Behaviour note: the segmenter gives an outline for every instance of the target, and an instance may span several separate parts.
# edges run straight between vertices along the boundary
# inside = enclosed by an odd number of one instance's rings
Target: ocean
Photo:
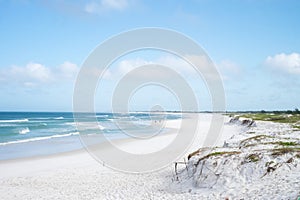
[[[73,113],[69,112],[0,112],[0,160],[4,160],[27,157],[53,154],[63,152],[71,151],[83,148],[74,120]],[[115,120],[128,120],[138,126],[130,127],[130,126],[125,129],[138,129],[141,133],[145,134],[146,128],[154,121],[159,121],[164,119],[173,120],[181,118],[181,114],[165,114],[136,112],[129,114],[96,113],[96,117],[98,122],[98,127],[89,126],[89,122],[93,121],[93,115],[88,113],[83,115],[79,122],[85,124],[86,128],[79,133],[81,134],[103,134],[111,139],[116,139],[129,137],[115,124]]]

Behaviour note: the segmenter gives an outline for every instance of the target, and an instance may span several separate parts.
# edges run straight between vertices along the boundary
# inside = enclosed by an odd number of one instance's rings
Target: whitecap
[[[110,116],[108,115],[96,115],[96,117],[101,118],[106,118]]]
[[[10,144],[16,144],[30,142],[44,140],[55,138],[66,137],[70,136],[79,135],[79,132],[70,132],[72,133],[64,134],[59,134],[50,136],[40,137],[31,138],[22,140],[10,141],[8,142],[0,143],[0,146],[2,146]]]
[[[98,126],[100,130],[104,130],[105,128],[105,127],[99,124],[98,125]]]
[[[26,119],[17,119],[13,120],[0,120],[0,123],[10,123],[23,122],[27,122],[30,120]]]
[[[20,134],[26,134],[30,132],[29,128],[27,127],[25,128],[20,130],[19,133]]]
[[[63,124],[68,125],[75,126],[77,124],[74,122],[67,122]]]

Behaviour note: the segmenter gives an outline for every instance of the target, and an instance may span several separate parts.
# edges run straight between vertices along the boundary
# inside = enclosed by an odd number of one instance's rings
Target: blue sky
[[[168,1],[108,0],[86,0],[72,1],[68,0],[38,1],[23,0],[17,1],[8,1],[0,0],[0,96],[0,111],[71,111],[74,82],[81,65],[92,50],[107,38],[127,30],[144,27],[156,27],[172,29],[180,32],[190,37],[202,46],[217,66],[223,79],[226,96],[226,106],[228,110],[268,110],[293,109],[300,106],[300,78],[300,22],[300,2],[296,0],[230,0],[222,1],[212,0]],[[176,109],[176,100],[170,101],[169,94],[161,99],[157,91],[150,87],[136,96],[133,109],[144,110],[149,109],[150,104],[160,103],[166,105],[166,109]],[[142,63],[154,60],[165,61],[168,56],[161,54],[151,57],[144,53],[129,56],[119,61],[129,67],[135,63]],[[99,111],[109,111],[109,95],[99,95]],[[111,79],[104,80],[105,90],[109,91],[112,86]],[[205,102],[201,109],[209,109]],[[149,99],[142,94],[158,98]],[[197,86],[195,82],[194,88],[197,93]],[[172,63],[177,60],[173,58]],[[117,62],[115,69],[119,66]]]

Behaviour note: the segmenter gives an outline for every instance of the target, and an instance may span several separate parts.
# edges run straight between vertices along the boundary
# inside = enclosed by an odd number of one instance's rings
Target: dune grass
[[[247,156],[246,159],[247,162],[257,162],[261,159],[260,158],[259,154],[251,154]]]
[[[272,156],[279,156],[285,154],[294,152],[298,152],[298,153],[300,152],[300,148],[295,148],[286,147],[282,148],[274,149],[272,151]]]
[[[246,113],[248,114],[244,114],[238,115],[241,117],[250,118],[254,120],[265,121],[269,121],[283,123],[295,123],[300,122],[300,114],[296,114],[294,113],[290,114],[280,113]],[[294,125],[298,128],[300,128],[300,126]]]
[[[280,144],[278,145],[285,146],[295,146],[299,144],[296,142],[286,142],[280,141],[276,143]]]

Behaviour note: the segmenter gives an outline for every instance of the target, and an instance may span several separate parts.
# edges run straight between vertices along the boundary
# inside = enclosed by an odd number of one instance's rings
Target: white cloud
[[[37,85],[35,83],[31,82],[25,82],[22,84],[26,87],[31,88],[29,87],[34,87]]]
[[[90,13],[97,13],[97,11],[99,8],[98,9],[99,6],[100,5],[94,2],[91,2],[85,5],[85,10],[84,8],[85,12]]]
[[[138,79],[143,78],[141,79],[152,77],[159,77],[163,78],[167,77],[167,74],[160,72],[162,71],[155,70],[152,68],[147,68],[147,70],[144,70],[134,71],[134,73],[129,73],[136,69],[145,65],[158,64],[163,64],[153,61],[149,61],[139,58],[135,59],[133,59],[123,60],[118,63],[117,62],[117,66],[115,70],[113,68],[111,74],[114,75],[109,78],[118,78],[116,79],[123,77],[127,74],[130,74],[130,76]]]
[[[180,73],[188,74],[192,74],[196,72],[195,71],[193,67],[187,62],[184,60],[180,58],[177,58],[173,56],[166,56],[159,58],[157,61],[157,63],[164,65],[173,69],[174,69]]]
[[[33,87],[41,84],[45,84],[66,81],[75,80],[77,74],[79,69],[76,64],[67,61],[57,67],[47,67],[39,63],[31,62],[24,66],[16,66],[14,65],[10,67],[0,69],[0,77],[1,77],[0,81],[9,84],[13,84],[17,83],[22,85],[26,87]]]
[[[190,55],[186,56],[189,61],[195,64],[202,74],[208,75],[212,75],[213,71],[212,72],[213,63],[211,62],[210,61],[207,56],[203,55]]]
[[[7,69],[6,72],[6,76],[16,78],[16,80],[24,81],[28,80],[32,80],[42,82],[46,82],[52,79],[52,74],[49,68],[48,68],[41,64],[37,63],[29,62],[26,66],[22,67],[16,66],[12,66],[12,67]]]
[[[123,76],[127,73],[141,66],[149,64],[155,64],[162,65],[169,68],[170,70],[174,70],[182,76],[187,79],[196,79],[200,78],[198,73],[194,67],[185,60],[181,58],[174,56],[162,56],[158,58],[151,60],[145,60],[140,58],[132,59],[126,59],[116,63],[115,68],[109,69],[112,75],[111,78],[119,78]],[[205,76],[210,79],[215,79],[219,77],[215,74],[216,70],[213,70],[213,63],[208,60],[206,56],[187,55],[186,58],[187,60],[196,64],[201,74]],[[145,72],[139,71],[139,74],[136,74],[136,78],[151,77],[157,77],[157,76],[166,78],[171,76],[167,72],[163,74],[162,72],[157,71],[151,71],[146,70]]]
[[[140,66],[141,66],[149,64],[153,64],[153,62],[148,61],[138,58],[137,59],[127,60],[122,60],[118,65],[118,70],[117,68],[118,72],[116,73],[123,75],[127,73]]]
[[[101,3],[104,7],[111,9],[121,10],[125,9],[128,5],[128,2],[125,0],[102,0]]]
[[[97,77],[97,78],[101,76],[101,78],[106,79],[110,79],[112,76],[112,74],[110,70],[108,69],[105,70],[101,68],[95,67],[85,66],[84,72],[83,70],[81,73],[85,73],[85,76],[88,77],[93,77],[93,78]]]
[[[273,69],[288,73],[289,74],[300,75],[300,54],[296,53],[287,54],[283,53],[272,56],[268,56],[265,61],[265,65]]]
[[[239,77],[241,74],[241,69],[239,65],[232,61],[228,60],[223,60],[217,64],[218,68],[220,71],[221,75],[224,81],[225,80],[231,80],[233,78]]]
[[[99,1],[93,1],[89,3],[86,4],[84,9],[85,11],[85,12],[93,14],[97,13],[101,13],[110,10],[116,10],[120,11],[124,10],[128,7],[128,3],[129,4],[127,0],[103,0]]]
[[[162,65],[168,67],[173,70],[175,70],[179,73],[181,74],[185,72],[189,66],[184,60],[169,56],[164,56],[166,57],[161,57],[155,60],[145,60],[141,58],[131,59],[126,59],[121,61],[117,63],[116,69],[112,69],[112,74],[115,76],[110,78],[122,77],[126,74],[139,67],[146,65],[153,65],[157,64],[158,65]],[[169,77],[169,75],[160,71],[154,70],[149,68],[149,70],[135,72],[134,76],[137,78],[154,77],[159,77],[164,78]]]
[[[65,62],[58,67],[58,75],[60,75],[66,78],[72,79],[75,78],[79,70],[78,66],[75,64],[68,61]]]

